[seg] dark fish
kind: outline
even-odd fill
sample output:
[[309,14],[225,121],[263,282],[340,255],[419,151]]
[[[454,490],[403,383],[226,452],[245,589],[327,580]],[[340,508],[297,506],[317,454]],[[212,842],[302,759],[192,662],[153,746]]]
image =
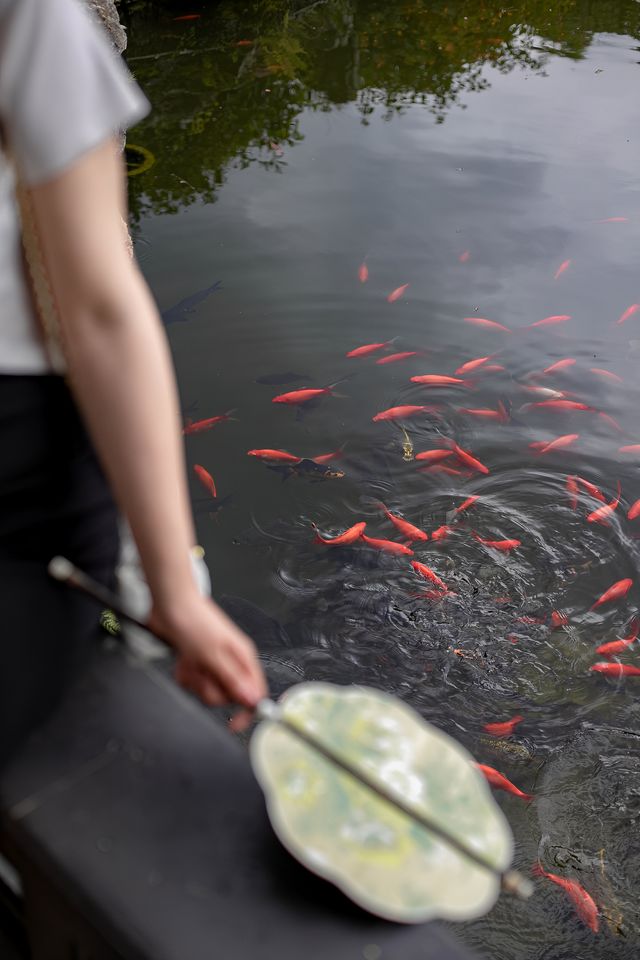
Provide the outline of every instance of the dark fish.
[[283,385],[299,381],[309,381],[313,379],[307,375],[299,374],[289,371],[287,372],[270,374],[257,378],[255,382],[264,385]]
[[343,471],[338,470],[329,464],[318,464],[313,459],[303,458],[298,463],[276,464],[265,464],[267,468],[281,474],[283,481],[288,479],[293,476],[298,476],[305,477],[311,480],[322,480],[343,478],[345,475]]
[[193,313],[198,305],[204,301],[221,286],[221,281],[216,281],[214,284],[185,298],[161,314],[163,323],[167,325],[177,322],[187,321],[188,315]]

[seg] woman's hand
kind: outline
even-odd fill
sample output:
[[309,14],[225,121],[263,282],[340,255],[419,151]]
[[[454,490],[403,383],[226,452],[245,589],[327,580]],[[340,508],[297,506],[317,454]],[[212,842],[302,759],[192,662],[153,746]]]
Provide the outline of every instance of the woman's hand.
[[219,706],[228,703],[235,703],[247,708],[233,718],[232,727],[237,730],[243,729],[250,724],[252,713],[258,702],[268,694],[267,685],[252,642],[212,600],[195,594],[190,600],[182,601],[174,612],[154,608],[150,618],[150,628],[175,648],[177,653],[176,678],[181,685],[196,694],[206,705]]

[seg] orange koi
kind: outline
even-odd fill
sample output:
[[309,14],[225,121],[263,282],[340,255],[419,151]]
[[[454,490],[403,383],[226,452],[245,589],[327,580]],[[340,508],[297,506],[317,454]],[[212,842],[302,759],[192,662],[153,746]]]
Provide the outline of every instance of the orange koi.
[[560,264],[554,275],[554,279],[556,280],[568,269],[572,262],[569,258]]
[[409,283],[402,285],[395,289],[387,296],[387,300],[389,303],[393,303],[402,297],[409,285]]
[[521,541],[517,539],[509,539],[493,541],[482,538],[474,531],[472,531],[472,535],[478,542],[487,547],[505,552],[515,549],[521,546]]
[[383,511],[388,519],[405,539],[409,541],[424,541],[428,540],[428,534],[402,518],[391,513],[383,503],[379,502],[378,505]]
[[598,909],[593,899],[587,891],[577,882],[546,871],[537,863],[533,869],[534,875],[547,878],[565,891],[573,903],[581,920],[596,934],[599,929],[599,920]]
[[616,321],[616,325],[621,325],[627,320],[640,310],[640,304],[634,303],[629,306],[621,315],[620,318]]
[[525,793],[518,788],[503,775],[493,768],[487,765],[476,763],[474,765],[485,777],[491,786],[497,789],[501,789],[511,794],[527,801],[531,801],[533,799],[532,795]]
[[383,539],[370,538],[362,533],[360,539],[369,546],[375,549],[397,555],[413,555],[413,551],[408,547],[400,543]]
[[238,41],[237,41],[235,45],[239,47],[249,46],[253,45],[254,41],[249,39],[242,39]]
[[333,388],[344,380],[340,380],[323,388],[309,388],[297,390],[276,396],[272,399],[272,403],[279,403],[293,405],[299,405],[319,397],[327,395],[333,395]]
[[464,250],[458,257],[459,262],[462,263],[467,263],[470,258],[470,251],[468,250]]
[[421,384],[421,385],[434,387],[447,386],[461,384],[459,385],[470,386],[469,382],[459,378],[443,375],[431,374],[433,375],[426,375],[414,376],[410,378],[410,382]]
[[448,592],[448,588],[432,569],[426,565],[418,561],[411,561],[411,565],[418,574],[433,583],[442,590]]
[[506,369],[503,365],[495,364],[488,364],[479,372],[483,373],[498,372],[502,372]]
[[620,447],[618,450],[619,453],[640,453],[640,444],[633,444]]
[[452,449],[462,464],[485,475],[489,474],[490,470],[469,452],[460,447],[452,440]]
[[376,365],[383,365],[400,361],[418,355],[418,351],[407,351],[405,352],[395,353],[376,360]]
[[599,223],[617,223],[628,222],[628,218],[624,217],[611,217],[603,219],[596,221]]
[[592,605],[591,610],[594,610],[605,603],[621,599],[625,597],[633,585],[633,579],[626,578],[616,582],[604,592],[596,602]]
[[629,520],[633,520],[640,516],[640,498],[634,502],[634,503],[630,508],[628,512],[627,517]]
[[431,540],[436,541],[442,540],[450,535],[454,528],[445,524],[441,526],[431,534]]
[[196,463],[193,467],[194,472],[203,486],[210,494],[213,498],[217,498],[217,492],[215,483],[212,476],[205,468]]
[[469,372],[487,363],[491,358],[491,356],[486,356],[467,361],[458,368],[455,372],[456,376]]
[[568,625],[569,621],[569,617],[565,614],[558,611],[552,611],[551,616],[551,626],[553,630],[559,627]]
[[322,544],[332,546],[343,546],[352,544],[360,539],[366,526],[366,522],[358,522],[339,535],[333,538],[324,538],[319,534],[318,529],[314,523],[312,526],[316,535],[313,542],[317,544]]
[[616,655],[631,646],[636,640],[640,631],[640,618],[635,617],[631,624],[631,632],[625,637],[621,639],[603,644],[596,648],[596,653],[607,657]]
[[452,456],[453,454],[452,450],[438,449],[433,449],[435,450],[426,451],[416,454],[414,459],[420,461],[437,462]]
[[610,415],[604,412],[598,411],[598,416],[607,423],[614,428],[617,432],[621,433],[623,432],[622,428],[616,419]]
[[575,365],[576,360],[572,358],[567,358],[557,361],[546,368],[542,372],[542,374],[546,375],[569,367]]
[[582,411],[589,411],[593,412],[593,408],[586,404],[581,402],[564,399],[550,399],[531,403],[526,405],[528,409],[534,409],[538,408],[547,409],[551,409],[563,411],[571,410]]
[[467,510],[472,506],[480,499],[479,495],[472,495],[465,500],[462,504],[455,508],[454,513],[456,514],[461,513]]
[[488,329],[499,330],[503,332],[512,333],[511,329],[495,321],[484,318],[476,317],[466,317],[462,319],[468,323]]
[[627,676],[640,676],[640,668],[628,664],[600,662],[593,665],[589,668],[591,672],[597,672],[609,676],[614,676],[618,677]]
[[363,261],[360,265],[358,269],[358,278],[361,283],[365,283],[368,279],[369,275],[369,271],[366,262]]
[[202,16],[199,14],[191,14],[187,15],[184,15],[172,18],[174,22],[186,21],[190,21],[195,20],[200,18]]
[[301,458],[282,450],[272,449],[267,448],[265,449],[256,449],[248,451],[247,455],[256,457],[263,460],[297,463],[301,462]]
[[417,406],[413,405],[393,407],[378,413],[372,418],[373,422],[404,419],[422,413],[435,413],[439,411],[439,407],[426,405]]
[[474,409],[466,408],[458,408],[458,412],[459,414],[479,417],[487,419],[492,419],[502,423],[507,422],[508,416],[503,408],[498,410],[479,408]]
[[528,328],[533,328],[554,325],[569,321],[571,319],[571,315],[552,315],[535,322],[528,325]]
[[550,389],[546,387],[531,385],[527,385],[521,384],[523,390],[530,393],[533,393],[539,396],[545,397],[547,399],[563,399],[566,395],[564,392]]
[[346,443],[336,451],[321,455],[312,458],[315,463],[319,464],[323,464],[342,459],[346,445]]
[[544,455],[556,450],[565,448],[571,445],[580,438],[578,434],[571,434],[569,435],[564,435],[556,438],[550,442],[547,443],[538,450],[539,455]]
[[620,483],[618,480],[617,488],[618,490],[617,497],[609,503],[605,503],[605,504],[588,515],[586,520],[589,522],[594,522],[605,523],[608,517],[610,517],[617,508],[620,502],[620,498],[621,492]]
[[392,338],[394,339],[385,342],[368,344],[355,348],[346,354],[346,358],[353,358],[367,356],[388,346],[397,338]]
[[574,511],[577,507],[579,489],[576,477],[574,476],[567,476],[566,481],[566,488],[570,496],[570,506]]
[[469,475],[468,472],[453,468],[441,463],[436,463],[430,466],[422,467],[418,467],[418,472],[425,473],[434,473],[432,474],[440,473],[452,476],[458,476]]
[[232,409],[223,414],[193,422],[188,422],[183,429],[183,435],[189,435],[210,430],[219,423],[232,419],[232,414],[236,411]]
[[484,725],[483,729],[488,733],[498,738],[502,738],[512,735],[516,726],[523,721],[524,717],[521,715],[517,715],[507,721],[503,722],[493,722]]
[[575,476],[578,484],[582,485],[589,495],[602,503],[606,503],[606,498],[599,488],[589,481],[579,476]]
[[589,368],[591,373],[613,380],[617,382],[622,383],[623,379],[619,376],[611,371],[603,368]]

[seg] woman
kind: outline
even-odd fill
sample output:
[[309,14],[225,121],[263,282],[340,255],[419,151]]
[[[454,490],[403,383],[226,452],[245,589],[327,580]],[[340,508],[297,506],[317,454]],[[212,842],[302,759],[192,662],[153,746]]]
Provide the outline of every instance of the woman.
[[[0,0],[0,121],[5,149],[0,155],[0,625],[0,766],[51,708],[89,648],[96,629],[96,605],[50,581],[45,568],[52,555],[62,553],[104,583],[112,582],[118,547],[113,497],[131,525],[153,598],[152,626],[176,647],[178,680],[210,705],[237,702],[247,709],[237,723],[241,726],[267,689],[251,642],[213,602],[200,596],[193,579],[189,555],[194,539],[186,486],[177,395],[168,348],[151,294],[125,247],[122,220],[126,215],[125,180],[117,133],[147,113],[147,102],[76,0]],[[10,157],[28,194],[37,236],[61,328],[66,377],[38,331],[20,259],[20,241]]]

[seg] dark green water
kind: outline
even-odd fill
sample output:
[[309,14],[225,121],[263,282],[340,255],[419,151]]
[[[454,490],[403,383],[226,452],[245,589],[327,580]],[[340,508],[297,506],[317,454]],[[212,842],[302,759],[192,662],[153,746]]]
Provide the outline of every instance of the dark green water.
[[[263,652],[290,660],[310,679],[366,682],[398,694],[537,799],[529,806],[506,794],[497,795],[517,838],[516,864],[526,872],[539,854],[546,868],[584,884],[602,909],[601,930],[594,936],[556,885],[537,880],[535,898],[525,906],[503,898],[487,918],[455,929],[494,960],[631,960],[639,955],[640,680],[608,680],[589,671],[597,644],[623,636],[639,605],[637,522],[626,520],[627,509],[640,495],[638,455],[618,453],[619,446],[640,442],[637,408],[640,310],[619,326],[615,321],[640,298],[640,4],[635,0],[523,0],[509,3],[330,0],[323,2],[132,3],[128,4],[129,62],[154,105],[154,113],[129,136],[156,157],[153,166],[129,180],[137,254],[168,324],[186,416],[200,420],[236,407],[236,419],[186,439],[187,459],[212,471],[224,507],[212,517],[198,511],[198,529],[219,595],[232,594],[254,602],[287,627],[287,635],[257,633]],[[410,597],[423,587],[405,560],[363,548],[327,549],[312,543],[311,521],[329,537],[364,519],[371,537],[397,538],[375,500],[431,532],[471,493],[482,498],[446,541],[415,545],[415,557],[434,568],[457,595],[443,600]],[[371,421],[376,412],[399,404],[436,404],[440,413],[403,421],[416,453],[454,438],[490,468],[489,475],[420,474],[416,461],[404,461],[399,424]],[[250,448],[281,448],[306,458],[334,451],[346,443],[338,478],[284,477],[250,456]],[[613,499],[619,479],[623,498],[608,526],[585,521],[598,503],[583,495],[573,511],[564,486],[568,473],[587,477]],[[504,371],[470,374],[476,385],[437,391],[408,382],[415,374],[452,374],[464,361],[491,354]],[[299,419],[294,408],[270,402],[277,393],[351,378]],[[523,409],[535,384],[566,392],[592,410]],[[389,366],[344,356],[356,346],[395,338],[392,350],[419,354]],[[519,713],[525,718],[507,749],[486,739],[482,724]],[[627,598],[590,612],[591,604],[614,580],[635,580]],[[519,538],[523,545],[509,554],[488,550],[472,538],[472,529],[489,539]],[[572,447],[538,456],[529,443],[578,433]],[[463,414],[459,408],[497,408],[500,401],[511,414],[507,423]],[[174,305],[219,281],[221,285],[188,314]],[[514,330],[510,335],[463,322],[465,317],[490,318]],[[255,381],[288,371],[310,379],[280,386]],[[558,326],[524,329],[527,324],[558,313],[572,318]],[[536,380],[529,375],[565,357],[577,362]],[[569,626],[551,631],[548,617],[554,608],[568,614]],[[405,296],[389,304],[388,292],[406,283]],[[370,273],[366,284],[357,278],[363,259]],[[191,479],[197,509],[204,491]],[[640,664],[634,647],[620,659]],[[605,368],[621,381],[590,371]]]

